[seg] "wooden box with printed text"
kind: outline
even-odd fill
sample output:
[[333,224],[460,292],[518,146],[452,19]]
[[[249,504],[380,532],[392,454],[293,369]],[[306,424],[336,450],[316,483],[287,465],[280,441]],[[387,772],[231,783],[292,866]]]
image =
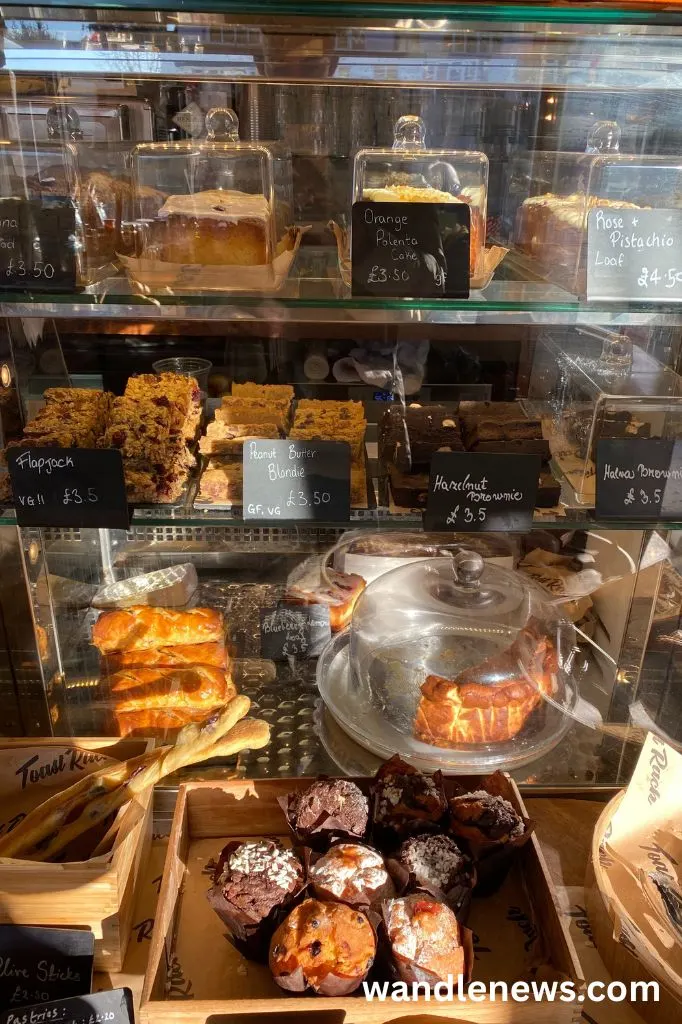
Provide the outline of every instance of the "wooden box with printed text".
[[[151,841],[152,792],[147,790],[139,800],[121,809],[121,829],[110,853],[96,857],[59,863],[47,863],[0,857],[0,923],[89,927],[95,935],[95,969],[114,971],[121,969],[131,931],[136,881]],[[10,829],[17,820],[45,800],[77,781],[89,772],[145,753],[154,743],[143,739],[95,738],[28,738],[0,740],[0,833]]]
[[[490,1000],[447,1003],[421,998],[414,1002],[368,1001],[362,993],[340,998],[289,995],[276,986],[266,966],[244,959],[225,937],[225,928],[205,898],[214,865],[224,844],[231,839],[278,835],[288,841],[288,830],[277,798],[310,785],[311,779],[269,779],[186,783],[180,787],[166,861],[141,1004],[143,1024],[203,1024],[225,1018],[263,1020],[271,1013],[330,1013],[347,1024],[367,1024],[423,1015],[466,1021],[517,1024],[566,1024],[580,1015],[579,1003],[542,1000],[516,1003]],[[468,924],[474,933],[475,949],[474,979],[515,981],[523,977],[573,982],[577,996],[584,984],[578,958],[557,904],[550,877],[535,836],[520,849],[518,860],[498,893],[473,902]],[[506,795],[521,814],[525,813],[517,787],[508,778]],[[473,777],[463,780],[474,789],[480,780]],[[369,780],[356,780],[363,788]]]

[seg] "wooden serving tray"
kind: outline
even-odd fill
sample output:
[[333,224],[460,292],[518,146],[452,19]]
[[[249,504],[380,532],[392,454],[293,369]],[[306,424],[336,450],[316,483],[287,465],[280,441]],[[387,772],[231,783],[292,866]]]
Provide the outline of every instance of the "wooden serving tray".
[[[276,986],[267,967],[245,960],[225,938],[225,928],[209,905],[205,895],[211,883],[211,867],[228,839],[270,835],[287,836],[287,827],[277,797],[305,788],[314,780],[301,778],[189,783],[180,787],[165,866],[148,965],[142,992],[141,1019],[148,1024],[205,1024],[229,1014],[250,1015],[255,1023],[268,1013],[300,1014],[306,1012],[329,1013],[346,1024],[366,1024],[425,1014],[464,1021],[515,1024],[557,1024],[573,1020],[577,1007],[575,1003],[491,1001],[446,1003],[423,999],[413,1002],[367,1001],[362,994],[339,998],[289,996]],[[570,979],[579,994],[584,983],[576,952],[558,908],[549,873],[534,835],[519,852],[518,861],[499,893],[474,902],[468,923],[474,932],[475,952],[474,979],[516,981],[536,966],[538,979]],[[520,813],[525,814],[519,791],[509,778],[507,795]],[[480,787],[480,777],[460,777],[456,780],[473,789]],[[364,789],[368,779],[357,779]]]
[[[147,857],[151,840],[152,791],[148,789],[136,804],[123,812],[128,826],[109,855],[88,860],[63,863],[44,863],[0,857],[0,923],[89,927],[95,935],[95,970],[121,970],[133,923],[135,889],[140,866]],[[43,770],[44,778],[33,782],[27,777],[27,788],[32,785],[35,790],[26,792],[25,812],[82,777],[82,769],[73,765],[69,752],[76,748],[121,761],[144,753],[155,744],[147,739],[26,737],[17,739],[0,739],[0,757],[22,758],[21,764],[38,755],[32,767]],[[16,784],[21,789],[23,775]],[[52,764],[58,769],[50,775]]]

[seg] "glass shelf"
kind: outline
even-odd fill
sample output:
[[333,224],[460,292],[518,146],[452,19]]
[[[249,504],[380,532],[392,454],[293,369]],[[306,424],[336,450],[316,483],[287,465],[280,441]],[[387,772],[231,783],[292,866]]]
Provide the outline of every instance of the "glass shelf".
[[476,324],[496,324],[666,326],[682,326],[682,306],[629,305],[601,302],[587,303],[556,286],[542,281],[527,281],[496,278],[484,291],[473,291],[469,300],[375,299],[353,298],[335,277],[311,276],[304,273],[290,279],[276,295],[236,295],[209,293],[202,294],[145,296],[134,293],[125,277],[110,278],[81,292],[64,294],[0,292],[0,315],[7,317],[49,317],[82,319],[103,318],[124,320],[167,321],[171,320],[308,322],[318,324],[368,324],[405,325],[420,323],[437,325]]
[[[527,4],[353,2],[332,4],[322,0],[257,0],[253,3],[218,0],[185,0],[180,11],[159,11],[156,1],[89,3],[76,7],[64,0],[42,7],[3,6],[6,29],[5,69],[14,73],[168,78],[176,81],[209,79],[247,82],[287,80],[347,84],[353,83],[440,86],[447,88],[504,86],[529,89],[629,90],[660,88],[670,92],[682,89],[682,60],[677,37],[682,29],[682,13],[651,3]],[[93,19],[90,10],[102,11]]]
[[[420,512],[395,514],[384,509],[370,510],[353,513],[349,522],[294,520],[247,520],[228,511],[196,509],[190,504],[186,506],[157,506],[134,509],[130,528],[145,527],[229,528],[245,533],[265,530],[290,531],[295,535],[300,530],[325,530],[370,529],[391,530],[420,529],[423,523]],[[568,509],[562,514],[535,514],[533,529],[551,529],[570,530],[595,528],[613,530],[682,530],[682,522],[650,520],[598,519],[592,509]],[[13,507],[0,505],[0,526],[17,526]]]

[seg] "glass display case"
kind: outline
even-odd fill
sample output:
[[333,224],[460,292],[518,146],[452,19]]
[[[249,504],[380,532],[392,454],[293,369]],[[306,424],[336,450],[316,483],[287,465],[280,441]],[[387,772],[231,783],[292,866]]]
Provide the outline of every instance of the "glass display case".
[[[680,742],[677,669],[682,589],[678,544],[682,507],[663,514],[599,517],[595,511],[594,458],[600,438],[681,441],[682,271],[669,301],[587,299],[585,280],[587,224],[593,209],[678,211],[680,204],[682,14],[654,4],[441,4],[407,18],[404,5],[216,4],[192,0],[179,11],[157,11],[142,0],[117,9],[3,6],[4,60],[0,74],[0,601],[6,653],[0,656],[2,730],[63,736],[126,735],[168,739],[242,692],[271,727],[270,745],[196,771],[200,775],[370,774],[391,753],[452,772],[506,768],[530,787],[618,785],[629,778],[647,728]],[[345,268],[355,203],[468,206],[470,297],[354,294]],[[119,461],[129,509],[129,528],[83,515],[71,484],[61,492],[59,522],[24,514],[26,497],[7,465],[37,449],[83,450]],[[423,532],[435,460],[456,470],[495,459],[514,490],[525,462],[537,483],[524,532],[470,532],[475,517],[450,534]],[[345,505],[284,461],[319,457],[329,458],[320,472],[342,477]],[[72,283],[16,273],[19,254],[28,268],[72,261]],[[269,476],[255,497],[243,461],[259,455]],[[46,220],[55,203],[70,211],[70,223]],[[14,215],[16,203],[29,204],[33,220]]]

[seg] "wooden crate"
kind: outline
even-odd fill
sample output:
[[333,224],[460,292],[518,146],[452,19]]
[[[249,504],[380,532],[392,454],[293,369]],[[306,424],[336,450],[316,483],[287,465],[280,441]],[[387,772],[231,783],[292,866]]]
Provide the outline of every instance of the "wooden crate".
[[[140,866],[147,855],[151,840],[152,791],[147,791],[130,814],[130,828],[117,844],[111,856],[87,861],[58,864],[0,858],[0,923],[40,925],[88,926],[95,935],[95,970],[121,970],[133,922],[135,886]],[[140,755],[153,746],[152,742],[142,739],[96,738],[41,738],[27,737],[19,739],[0,739],[0,757],[24,748],[53,754],[76,748],[107,755],[117,760],[123,760]],[[78,780],[65,772],[64,786]],[[46,792],[47,797],[56,791],[58,785]]]
[[[245,961],[224,936],[225,929],[204,896],[210,884],[207,860],[217,857],[226,840],[264,835],[285,835],[287,830],[277,797],[310,784],[310,778],[188,783],[180,788],[167,856],[141,1004],[141,1020],[147,1024],[203,1024],[222,1015],[250,1014],[253,1021],[273,1012],[294,1014],[331,1011],[346,1024],[367,1024],[407,1016],[416,1020],[418,1014],[475,1022],[507,1022],[511,1024],[558,1024],[572,1020],[579,1012],[578,1004],[546,1001],[519,1003],[498,1001],[446,1003],[422,999],[416,1002],[368,1001],[360,994],[344,998],[315,998],[290,996],[278,989],[265,966]],[[521,950],[534,925],[549,955],[550,975],[572,980],[578,993],[584,984],[577,955],[556,904],[549,873],[534,835],[520,852],[514,880],[532,913],[522,922],[522,911],[505,919],[505,927],[526,928],[525,935],[514,936]],[[515,955],[501,941],[500,960],[506,962],[510,981],[520,978],[512,965]],[[508,796],[522,814],[524,809],[517,789],[510,779]],[[480,779],[470,778],[464,783],[475,788]],[[492,932],[498,928],[497,917],[490,925]],[[488,900],[474,901],[481,909]],[[475,968],[474,977],[483,975]]]

